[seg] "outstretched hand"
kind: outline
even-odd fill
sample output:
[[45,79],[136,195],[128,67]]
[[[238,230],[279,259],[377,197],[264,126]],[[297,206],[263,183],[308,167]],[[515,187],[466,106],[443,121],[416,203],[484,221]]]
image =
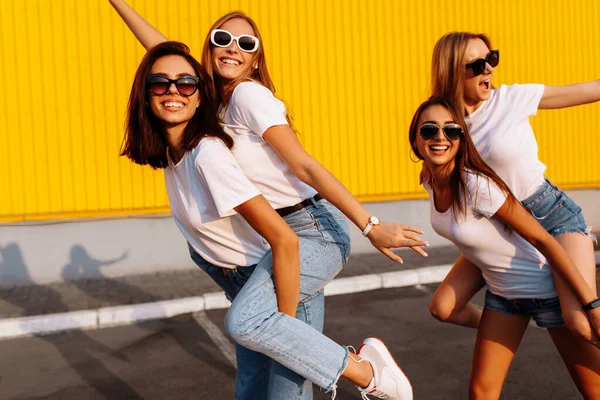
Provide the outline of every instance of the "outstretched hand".
[[392,260],[403,263],[402,258],[390,250],[394,248],[409,247],[414,251],[424,257],[429,255],[421,248],[429,246],[427,242],[418,235],[424,233],[419,229],[411,226],[400,224],[386,222],[382,222],[376,226],[368,233],[367,237],[375,248]]

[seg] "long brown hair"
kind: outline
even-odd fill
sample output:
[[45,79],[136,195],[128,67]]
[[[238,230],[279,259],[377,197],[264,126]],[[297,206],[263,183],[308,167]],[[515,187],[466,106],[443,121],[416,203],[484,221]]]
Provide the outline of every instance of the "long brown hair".
[[194,149],[204,137],[215,137],[223,141],[230,149],[233,145],[233,139],[224,132],[218,120],[214,86],[212,80],[197,60],[191,55],[188,47],[184,43],[169,41],[156,45],[147,52],[141,62],[136,72],[129,99],[127,110],[125,132],[121,155],[126,156],[135,163],[142,165],[149,165],[153,168],[165,168],[168,164],[166,153],[168,144],[165,129],[162,123],[152,112],[148,104],[150,94],[147,87],[146,78],[155,62],[162,57],[172,55],[180,56],[186,59],[200,79],[198,86],[200,105],[184,129],[182,145],[182,150],[187,151]]
[[[477,175],[488,178],[494,183],[507,195],[508,199],[516,201],[509,188],[503,180],[484,162],[475,147],[470,135],[463,116],[459,109],[447,99],[439,97],[431,97],[420,105],[417,109],[412,119],[409,130],[409,141],[412,150],[420,160],[424,159],[418,150],[416,143],[420,128],[419,123],[422,114],[430,107],[438,105],[443,107],[448,110],[454,122],[462,127],[463,133],[460,138],[460,144],[455,159],[455,167],[451,174],[450,181],[450,188],[452,200],[451,205],[452,211],[455,218],[466,215],[467,203],[467,199],[470,195],[474,204],[477,200],[476,197],[472,197],[468,190],[464,171],[468,170]],[[430,177],[427,183],[433,188],[433,177]]]
[[475,39],[481,39],[490,50],[491,48],[491,41],[487,35],[468,32],[451,32],[446,34],[438,40],[434,47],[432,58],[431,71],[431,95],[435,97],[444,97],[449,99],[451,103],[457,105],[460,110],[465,110],[464,93],[464,84],[466,73],[466,51],[470,40]]

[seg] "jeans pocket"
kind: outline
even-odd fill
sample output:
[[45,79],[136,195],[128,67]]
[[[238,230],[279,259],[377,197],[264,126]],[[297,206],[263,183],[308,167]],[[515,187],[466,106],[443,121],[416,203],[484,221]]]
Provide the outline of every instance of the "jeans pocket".
[[534,207],[529,208],[529,211],[532,216],[539,221],[544,220],[548,218],[553,214],[562,208],[566,203],[565,199],[562,198],[562,196],[557,196],[553,193],[550,193],[544,200],[536,203]]
[[536,305],[539,310],[555,309],[558,307],[560,310],[560,302],[558,297],[552,297],[554,298],[540,299],[536,299]]
[[306,223],[306,221],[298,222],[291,221],[293,222],[288,222],[288,224],[293,231],[297,233],[300,232],[311,229],[315,229],[317,226],[317,222],[315,221],[309,222],[311,223]]

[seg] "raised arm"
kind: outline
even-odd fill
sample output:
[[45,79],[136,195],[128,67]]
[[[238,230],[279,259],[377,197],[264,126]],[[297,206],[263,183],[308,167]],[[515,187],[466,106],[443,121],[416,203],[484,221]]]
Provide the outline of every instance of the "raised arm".
[[294,317],[298,306],[300,289],[300,274],[299,239],[289,226],[275,211],[263,196],[259,195],[234,208],[271,246],[273,258],[273,271],[279,311]]
[[[280,156],[300,180],[314,188],[326,199],[339,209],[343,213],[362,231],[366,227],[370,214],[345,187],[342,183],[317,161],[305,151],[291,128],[287,125],[278,125],[268,128],[262,136]],[[367,236],[374,247],[394,261],[402,262],[401,258],[390,250],[391,248],[404,247],[410,247],[415,251],[424,256],[428,255],[418,246],[427,246],[426,242],[415,233],[423,233],[420,229],[409,226],[399,224],[383,222],[372,229]]]
[[[511,228],[529,242],[544,255],[552,267],[566,282],[570,287],[583,306],[587,305],[598,298],[597,294],[592,290],[562,246],[528,213],[522,205],[514,200],[507,199],[496,213],[495,216],[502,220],[507,226]],[[600,308],[596,308],[587,312],[594,329],[596,335],[600,336]]]
[[540,109],[554,109],[563,108],[591,103],[600,101],[600,80],[593,81],[561,86],[546,86],[538,107]]
[[123,0],[109,0],[110,3],[121,17],[132,32],[140,42],[147,50],[158,44],[168,40],[164,35],[151,25],[140,15]]

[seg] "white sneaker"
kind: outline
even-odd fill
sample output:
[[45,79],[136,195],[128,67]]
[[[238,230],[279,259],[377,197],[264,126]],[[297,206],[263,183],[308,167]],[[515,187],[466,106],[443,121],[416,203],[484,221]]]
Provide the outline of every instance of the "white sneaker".
[[391,354],[385,345],[381,340],[374,338],[367,338],[359,349],[358,354],[361,358],[369,362],[372,366],[374,372],[374,376],[369,385],[365,388],[358,387],[364,400],[369,400],[368,394],[381,399],[396,400],[413,400],[413,393],[411,385],[407,377],[399,367]]

